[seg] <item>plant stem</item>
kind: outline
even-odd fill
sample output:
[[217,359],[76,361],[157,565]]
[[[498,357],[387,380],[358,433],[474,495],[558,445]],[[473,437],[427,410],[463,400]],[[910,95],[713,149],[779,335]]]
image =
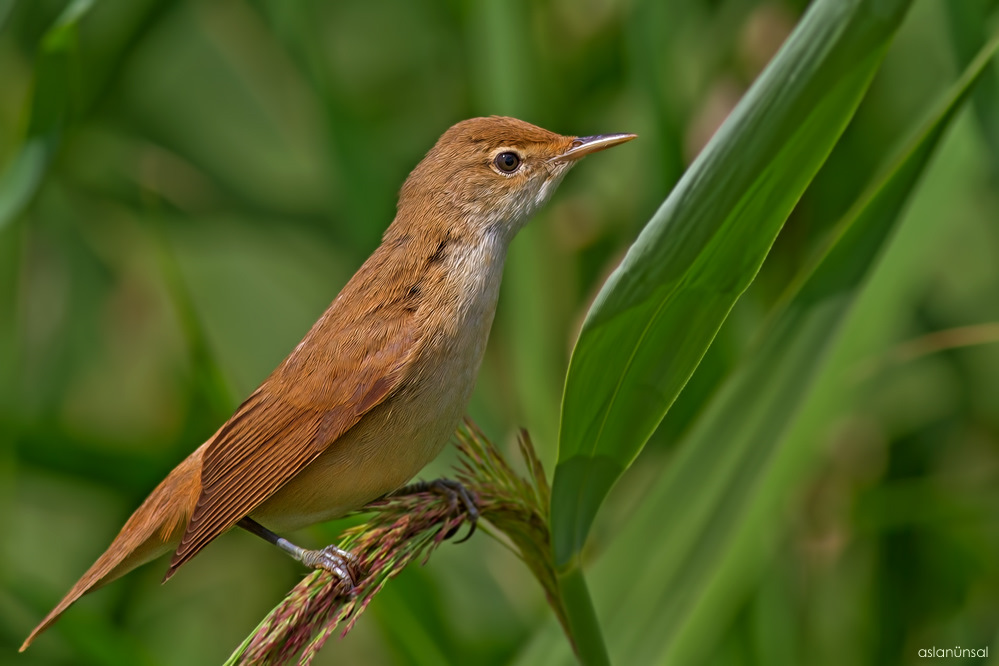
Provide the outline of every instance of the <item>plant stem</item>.
[[610,660],[604,643],[600,626],[598,622],[578,557],[574,557],[558,574],[559,591],[568,620],[569,639],[582,666],[610,666]]

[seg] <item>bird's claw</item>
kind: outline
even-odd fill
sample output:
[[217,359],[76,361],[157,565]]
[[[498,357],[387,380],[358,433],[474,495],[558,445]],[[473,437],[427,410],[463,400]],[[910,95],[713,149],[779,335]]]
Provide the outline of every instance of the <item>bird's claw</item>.
[[[464,507],[467,519],[470,525],[468,533],[462,538],[454,542],[455,544],[466,542],[475,532],[480,514],[475,496],[460,482],[450,479],[437,479],[431,483],[431,488],[447,496],[452,510],[456,510],[459,500]],[[444,535],[445,540],[453,537],[458,529],[457,525]]]
[[355,588],[355,577],[360,568],[360,564],[357,558],[353,554],[334,545],[329,545],[321,549],[311,550],[304,552],[301,561],[308,567],[327,571],[338,577],[349,585],[350,589]]
[[[461,539],[453,543],[462,543],[468,540],[475,532],[480,513],[475,495],[461,483],[452,479],[440,478],[429,482],[425,481],[420,481],[403,487],[391,494],[396,496],[430,491],[446,496],[452,511],[457,511],[459,500],[463,506],[470,526],[468,533]],[[444,539],[448,539],[454,536],[460,526],[456,526],[444,535]]]

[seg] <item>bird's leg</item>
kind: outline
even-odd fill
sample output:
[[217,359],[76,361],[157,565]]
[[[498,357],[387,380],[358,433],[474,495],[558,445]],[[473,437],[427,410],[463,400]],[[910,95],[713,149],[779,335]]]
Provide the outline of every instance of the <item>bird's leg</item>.
[[353,588],[355,584],[353,571],[357,571],[360,567],[356,557],[351,553],[332,544],[320,549],[311,550],[302,548],[281,537],[247,516],[237,522],[238,526],[255,535],[260,537],[289,554],[292,558],[311,568],[324,569],[344,580]]
[[[470,492],[464,485],[455,480],[442,478],[431,481],[418,481],[400,488],[388,495],[388,497],[412,494],[431,491],[443,495],[448,498],[449,504],[452,510],[456,510],[459,500],[464,507],[470,526],[469,532],[466,536],[454,543],[462,543],[468,540],[474,534],[480,514],[474,493]],[[457,526],[445,535],[445,539],[452,537],[457,530]]]

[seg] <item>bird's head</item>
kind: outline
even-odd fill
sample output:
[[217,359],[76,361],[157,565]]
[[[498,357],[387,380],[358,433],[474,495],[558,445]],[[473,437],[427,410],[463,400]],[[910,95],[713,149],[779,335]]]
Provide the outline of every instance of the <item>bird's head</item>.
[[509,241],[528,219],[550,196],[568,170],[583,156],[634,139],[635,134],[612,134],[583,137],[563,136],[514,118],[493,116],[462,121],[448,129],[407,178],[400,193],[399,212],[418,216],[425,225],[433,217],[447,225],[460,225],[464,230],[499,235]]

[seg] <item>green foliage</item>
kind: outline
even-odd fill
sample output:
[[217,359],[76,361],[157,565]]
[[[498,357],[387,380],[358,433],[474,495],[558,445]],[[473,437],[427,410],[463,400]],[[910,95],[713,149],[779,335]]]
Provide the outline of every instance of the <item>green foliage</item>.
[[642,449],[693,372],[732,307],[755,276],[782,225],[855,111],[910,3],[844,2],[817,2],[674,189],[602,289],[585,320],[569,366],[563,402],[558,466],[553,485],[553,538],[557,564],[564,566],[581,551],[594,516],[607,492]]
[[[644,622],[612,623],[609,629],[622,647],[621,663],[688,663],[703,658],[717,636],[713,624],[732,612],[726,601],[730,590],[744,586],[770,548],[766,534],[774,532],[773,513],[791,490],[787,485],[815,454],[816,425],[827,422],[831,414],[814,412],[835,404],[830,398],[803,415],[817,382],[842,370],[829,365],[830,352],[939,141],[999,44],[994,42],[973,62],[933,115],[865,191],[831,234],[830,246],[803,270],[784,299],[774,308],[756,340],[684,438],[682,452],[650,493],[649,507],[683,506],[665,525],[661,513],[639,511],[621,538],[642,543],[650,555],[644,567],[647,575],[652,568],[672,594],[662,598],[644,585],[619,586],[620,602],[651,609]],[[642,641],[639,637],[656,629],[658,641]]]
[[[400,182],[443,129],[459,118],[505,112],[564,133],[636,132],[640,140],[585,161],[513,246],[500,309],[470,413],[498,443],[526,425],[554,478],[562,596],[584,660],[623,663],[742,664],[916,664],[918,648],[955,644],[996,649],[999,476],[999,311],[996,67],[979,54],[996,28],[996,0],[919,1],[895,30],[906,2],[808,2],[793,0],[393,2],[134,0],[128,2],[33,0],[0,4],[0,474],[0,507],[10,530],[0,564],[0,649],[8,655],[103,547],[153,485],[211,432],[297,341],[371,249],[391,219]],[[85,598],[18,660],[25,664],[219,664],[302,575],[302,569],[255,538],[236,532],[218,540],[164,587],[161,562],[146,567]],[[348,638],[329,642],[313,663],[568,663],[571,649],[539,586],[517,556],[478,535],[466,544],[440,547],[426,567],[409,567],[385,586]],[[575,457],[592,471],[595,454],[609,457],[608,474],[572,479],[564,464]],[[349,521],[295,536],[307,545],[331,543]],[[559,433],[559,392],[583,317]],[[759,81],[705,151],[701,147],[753,81]],[[762,68],[797,24],[797,34],[767,75]],[[967,115],[954,115],[980,69]],[[621,258],[650,217],[651,225],[622,264]],[[425,474],[447,472],[446,457]]]

